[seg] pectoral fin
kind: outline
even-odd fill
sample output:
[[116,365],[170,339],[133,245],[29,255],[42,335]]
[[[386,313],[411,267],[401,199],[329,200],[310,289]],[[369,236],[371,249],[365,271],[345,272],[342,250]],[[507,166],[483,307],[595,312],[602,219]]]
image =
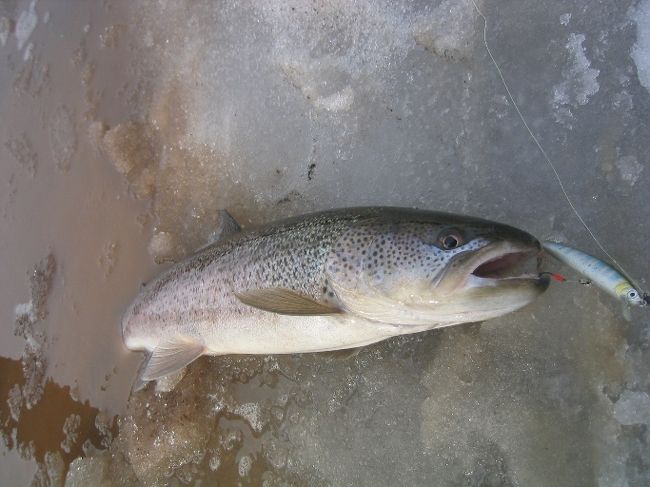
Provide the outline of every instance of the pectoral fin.
[[195,360],[204,353],[205,349],[204,345],[200,343],[182,338],[171,340],[160,344],[154,349],[141,367],[138,379],[136,383],[142,383],[163,377],[179,370]]
[[323,315],[340,313],[343,311],[336,306],[328,303],[321,302],[292,290],[283,288],[267,288],[263,289],[256,289],[240,292],[234,292],[235,296],[244,304],[266,311],[286,315]]

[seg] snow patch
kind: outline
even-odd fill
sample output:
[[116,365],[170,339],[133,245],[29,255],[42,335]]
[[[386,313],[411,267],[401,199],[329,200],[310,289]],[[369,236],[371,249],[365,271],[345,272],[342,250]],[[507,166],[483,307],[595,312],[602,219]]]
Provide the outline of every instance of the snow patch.
[[239,461],[238,466],[238,470],[240,477],[245,477],[249,474],[252,467],[252,460],[250,456],[246,455],[243,455]]
[[263,424],[260,415],[260,409],[258,404],[254,403],[246,403],[236,406],[232,411],[233,413],[240,416],[246,420],[254,431],[258,433],[262,432]]
[[625,391],[616,403],[614,409],[614,416],[619,423],[623,425],[644,424],[650,424],[650,396],[645,392]]
[[623,181],[629,183],[632,187],[637,182],[643,170],[643,166],[640,164],[635,156],[625,156],[618,159],[615,164]]
[[2,16],[4,17],[0,17],[0,46],[4,47],[8,39],[9,35],[11,31],[11,22],[9,18]]
[[27,42],[34,30],[38,22],[38,17],[35,11],[36,0],[32,0],[27,10],[21,12],[16,23],[15,34],[17,41],[17,46],[18,50],[22,50],[23,47]]
[[458,61],[470,58],[474,38],[476,15],[473,5],[469,0],[444,0],[431,14],[417,22],[414,31],[415,42],[426,49],[450,61]]
[[563,81],[553,86],[553,102],[556,112],[556,120],[563,121],[573,116],[569,106],[576,107],[587,104],[590,97],[596,94],[600,88],[597,80],[600,70],[592,68],[584,47],[585,35],[571,33],[565,46],[569,53],[570,64],[562,70]]
[[636,23],[637,29],[637,39],[631,51],[631,56],[636,66],[639,81],[646,90],[650,91],[650,0],[643,0],[638,5],[636,9],[632,9],[630,17]]
[[71,161],[77,149],[77,139],[75,126],[73,121],[76,117],[64,106],[59,106],[52,115],[50,120],[49,139],[52,155],[58,169],[63,172],[67,172],[70,167]]
[[81,422],[81,417],[77,414],[70,414],[65,420],[63,428],[64,438],[60,445],[61,449],[67,453],[69,453],[74,446],[78,440],[79,436],[79,429]]
[[354,93],[351,87],[348,86],[343,89],[333,94],[326,97],[319,97],[316,99],[314,104],[316,108],[334,112],[346,110],[350,108],[354,99]]

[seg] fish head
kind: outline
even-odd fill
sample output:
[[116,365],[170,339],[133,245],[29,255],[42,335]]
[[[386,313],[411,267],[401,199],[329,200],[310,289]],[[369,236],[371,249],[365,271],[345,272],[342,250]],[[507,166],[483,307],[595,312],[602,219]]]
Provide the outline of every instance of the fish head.
[[340,237],[328,258],[327,267],[328,278],[344,308],[350,312],[372,320],[396,324],[442,326],[483,320],[500,316],[527,305],[547,289],[550,280],[540,275],[537,268],[541,245],[532,235],[511,226],[463,216],[425,212],[411,216],[394,217],[386,221],[376,221],[352,227]]

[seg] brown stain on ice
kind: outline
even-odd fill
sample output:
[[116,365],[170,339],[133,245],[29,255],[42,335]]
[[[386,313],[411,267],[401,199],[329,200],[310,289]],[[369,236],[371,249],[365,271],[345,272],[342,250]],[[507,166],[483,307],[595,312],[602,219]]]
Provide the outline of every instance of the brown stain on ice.
[[[0,357],[0,430],[7,448],[27,452],[33,444],[33,457],[37,462],[42,463],[47,452],[60,452],[66,466],[76,457],[83,456],[82,445],[87,439],[97,448],[101,448],[103,436],[95,429],[95,418],[100,411],[91,405],[87,402],[82,402],[72,399],[70,387],[57,384],[50,379],[46,382],[43,395],[40,401],[30,409],[21,407],[19,420],[15,421],[11,416],[7,402],[9,392],[15,384],[22,386],[25,381],[20,360]],[[79,415],[81,421],[77,433],[77,441],[72,444],[68,454],[60,446],[65,437],[63,429],[66,418],[73,414]],[[117,434],[115,421],[113,421],[112,434]],[[12,433],[16,429],[15,440]]]
[[109,128],[105,123],[97,121],[90,125],[90,133],[98,152],[104,155],[124,178],[132,194],[142,200],[148,201],[155,223],[155,230],[150,246],[150,252],[156,262],[177,261],[203,246],[219,223],[219,209],[229,209],[244,227],[248,223],[260,223],[303,210],[304,204],[299,193],[283,190],[284,178],[280,170],[268,191],[274,195],[275,205],[260,204],[247,184],[247,165],[240,155],[231,151],[228,143],[220,139],[213,146],[195,143],[187,115],[192,107],[185,88],[180,80],[173,77],[163,81],[153,100],[149,114],[144,121],[127,120]]

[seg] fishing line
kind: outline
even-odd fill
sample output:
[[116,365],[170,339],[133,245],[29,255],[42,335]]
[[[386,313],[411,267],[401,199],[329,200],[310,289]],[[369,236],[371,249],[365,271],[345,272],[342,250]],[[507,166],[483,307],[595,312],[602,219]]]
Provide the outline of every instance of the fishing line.
[[499,77],[504,87],[510,101],[528,133],[537,147],[553,173],[566,200],[577,218],[599,248],[610,260],[619,271],[639,290],[639,287],[619,263],[606,249],[587,224],[580,214],[572,201],[556,168],[539,141],[530,128],[526,120],[515,101],[513,96],[501,70],[490,49],[487,40],[487,19],[478,6],[475,0],[470,0],[476,11],[483,21],[483,40],[485,49],[497,71]]
[[546,271],[538,273],[540,277],[545,276],[557,282],[566,283],[575,283],[580,284],[586,286],[590,286],[593,282],[589,279],[585,279],[581,278],[576,280],[568,279],[563,275],[561,274]]

